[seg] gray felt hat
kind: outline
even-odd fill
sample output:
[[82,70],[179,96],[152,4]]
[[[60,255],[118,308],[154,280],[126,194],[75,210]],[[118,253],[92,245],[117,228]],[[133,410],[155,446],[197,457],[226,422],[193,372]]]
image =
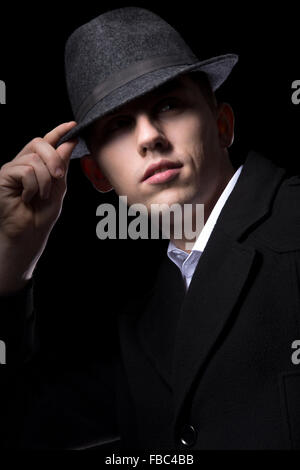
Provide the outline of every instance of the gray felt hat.
[[225,81],[238,59],[237,54],[226,54],[201,61],[192,51],[177,31],[158,15],[144,8],[132,7],[125,7],[106,12],[102,14],[76,29],[67,40],[65,48],[65,74],[68,93],[76,125],[58,142],[57,146],[74,137],[78,137],[78,143],[72,153],[71,158],[79,158],[89,153],[80,132],[96,120],[182,74],[197,71],[206,73],[214,91]]

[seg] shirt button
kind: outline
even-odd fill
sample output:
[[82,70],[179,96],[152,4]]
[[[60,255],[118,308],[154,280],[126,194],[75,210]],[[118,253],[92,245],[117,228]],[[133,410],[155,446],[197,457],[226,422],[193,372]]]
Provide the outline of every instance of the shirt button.
[[181,434],[180,440],[183,445],[187,447],[191,447],[192,446],[196,443],[197,437],[197,432],[193,426],[191,425],[184,425],[182,429]]

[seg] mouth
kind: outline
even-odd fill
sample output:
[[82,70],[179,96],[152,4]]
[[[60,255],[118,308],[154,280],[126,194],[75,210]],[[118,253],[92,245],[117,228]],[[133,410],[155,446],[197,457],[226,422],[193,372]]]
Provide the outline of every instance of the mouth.
[[159,184],[167,182],[173,179],[179,174],[183,164],[179,162],[167,161],[162,160],[156,164],[150,165],[143,176],[142,181],[151,184]]

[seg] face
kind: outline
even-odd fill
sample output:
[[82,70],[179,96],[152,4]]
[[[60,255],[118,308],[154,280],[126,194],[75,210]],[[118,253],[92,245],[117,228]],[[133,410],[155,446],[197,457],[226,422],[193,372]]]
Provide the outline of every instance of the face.
[[[224,147],[219,131],[220,114],[213,112],[196,83],[185,75],[124,106],[111,115],[96,121],[91,130],[90,150],[99,167],[119,195],[126,195],[129,204],[142,203],[149,209],[151,204],[196,203],[206,203],[215,189],[221,171],[224,166]],[[233,133],[232,125],[228,127],[228,116],[225,112],[225,123],[227,127],[227,134]]]

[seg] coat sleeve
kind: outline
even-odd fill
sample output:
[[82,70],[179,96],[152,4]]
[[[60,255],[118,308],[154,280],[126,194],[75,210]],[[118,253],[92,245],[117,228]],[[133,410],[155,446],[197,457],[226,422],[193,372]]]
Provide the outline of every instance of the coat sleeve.
[[34,278],[17,294],[0,297],[0,414],[1,418],[0,435],[0,448],[39,449],[78,449],[101,448],[118,449],[119,442],[115,398],[115,365],[117,358],[104,359],[102,363],[90,364],[83,369],[72,367],[44,364],[43,359],[39,353],[39,345],[36,324],[37,313],[34,307],[34,287],[35,283]]
[[35,317],[33,306],[33,287],[34,281],[33,277],[24,288],[16,294],[4,296],[0,296],[0,338],[2,346],[0,356],[0,365],[16,365],[29,360],[34,353],[35,346],[34,342],[36,339],[34,335]]

